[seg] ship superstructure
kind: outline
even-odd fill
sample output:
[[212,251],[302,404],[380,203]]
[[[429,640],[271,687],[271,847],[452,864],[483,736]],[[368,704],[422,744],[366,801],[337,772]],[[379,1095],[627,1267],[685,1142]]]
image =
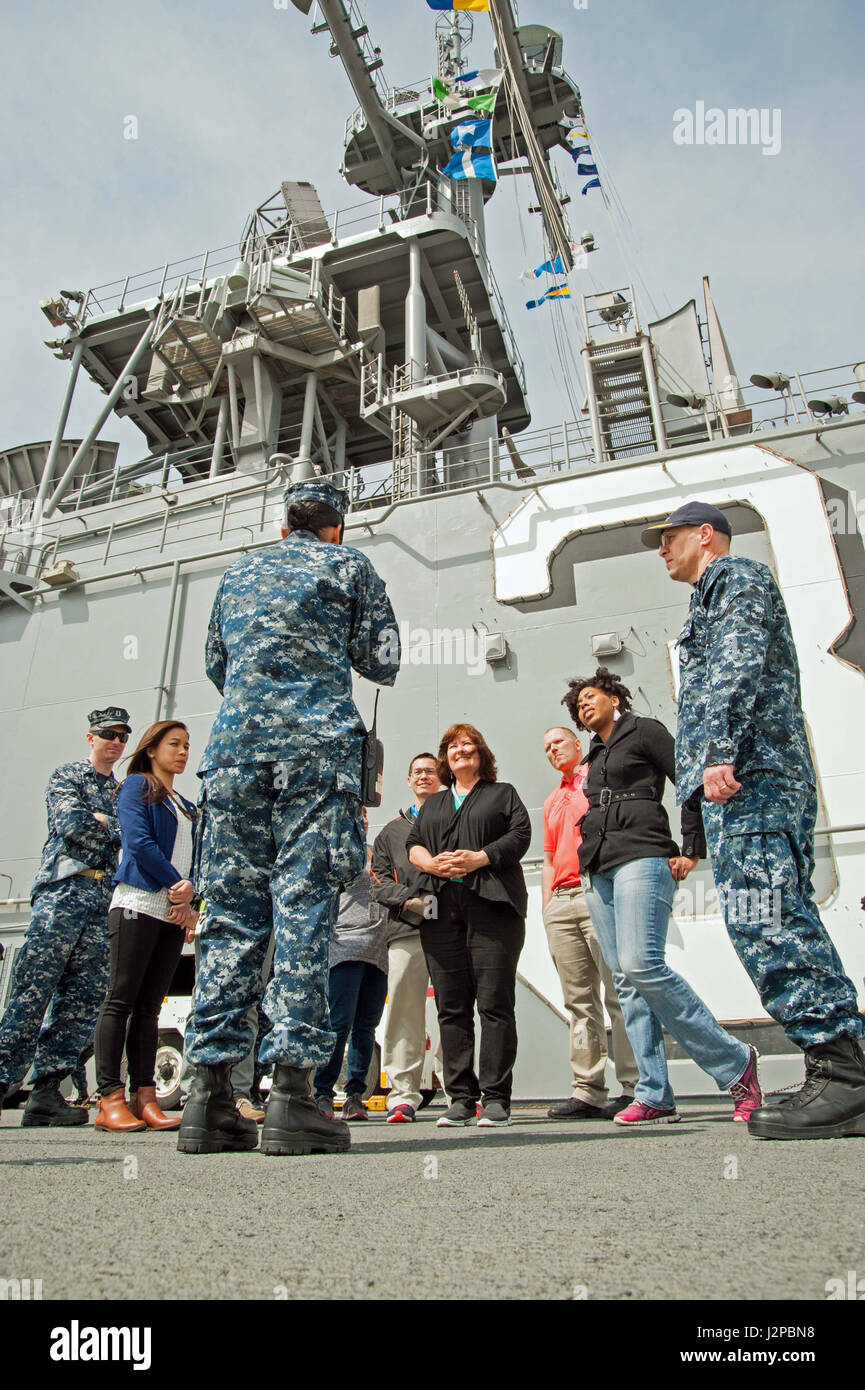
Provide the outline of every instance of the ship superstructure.
[[[26,897],[43,836],[41,783],[79,742],[80,712],[111,696],[131,709],[136,727],[175,712],[190,725],[194,750],[203,747],[218,698],[203,676],[203,634],[219,575],[239,552],[274,540],[285,481],[331,474],[351,492],[346,541],[367,551],[387,581],[404,634],[405,668],[380,707],[388,753],[382,821],[399,806],[408,759],[458,716],[479,724],[533,814],[532,915],[521,967],[521,1094],[551,1096],[568,1084],[566,1025],[539,915],[540,806],[552,783],[539,746],[543,729],[558,719],[566,678],[604,660],[635,690],[635,709],[675,722],[675,643],[689,595],[639,543],[639,529],[695,494],[730,510],[739,551],[772,564],[791,611],[823,807],[817,891],[850,974],[863,985],[865,942],[860,911],[865,755],[863,708],[865,561],[855,498],[865,487],[865,365],[737,376],[708,285],[677,313],[646,320],[631,283],[579,296],[584,406],[576,419],[540,429],[530,419],[524,366],[487,250],[485,220],[495,181],[444,177],[457,125],[477,119],[466,75],[472,23],[464,13],[437,20],[436,79],[409,89],[386,85],[382,57],[353,2],[295,0],[311,18],[311,41],[340,58],[360,106],[347,122],[343,174],[361,201],[327,214],[312,183],[287,179],[247,217],[236,243],[84,291],[59,291],[42,304],[70,373],[52,439],[0,453],[0,620],[5,778],[0,869],[12,882],[3,923],[14,946],[27,919]],[[563,67],[563,37],[542,25],[518,26],[509,0],[491,0],[490,149],[500,179],[524,177],[560,280],[593,250],[591,233],[575,239],[550,153],[584,115],[579,89]],[[676,962],[721,1018],[752,1028],[767,1024],[754,991],[727,942],[707,865],[679,904],[670,943]],[[106,397],[83,439],[65,438],[72,394],[82,374],[99,384]],[[113,414],[133,420],[147,440],[144,457],[122,467],[102,432]],[[35,785],[28,751],[37,725],[44,766]],[[359,689],[359,707],[370,713],[372,692]]]

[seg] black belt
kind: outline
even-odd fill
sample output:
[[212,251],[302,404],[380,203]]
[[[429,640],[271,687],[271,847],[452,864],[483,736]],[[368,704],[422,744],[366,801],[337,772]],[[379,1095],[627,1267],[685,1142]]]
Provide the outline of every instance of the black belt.
[[637,800],[658,802],[658,798],[651,789],[632,791],[613,791],[608,788],[604,788],[598,793],[585,793],[590,808],[607,810],[611,804],[626,801],[637,801]]

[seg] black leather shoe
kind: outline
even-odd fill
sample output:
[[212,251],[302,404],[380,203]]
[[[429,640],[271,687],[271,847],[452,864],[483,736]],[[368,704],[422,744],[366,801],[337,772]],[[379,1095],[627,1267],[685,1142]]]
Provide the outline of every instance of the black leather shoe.
[[68,1103],[60,1093],[58,1088],[59,1082],[53,1079],[44,1083],[36,1082],[28,1100],[21,1122],[21,1127],[58,1127],[87,1125],[89,1116],[86,1109]]
[[257,1147],[258,1127],[255,1121],[242,1117],[237,1110],[230,1081],[231,1062],[223,1062],[212,1065],[198,1065],[187,1102],[183,1110],[177,1145],[178,1152],[206,1154],[230,1151],[248,1151]]
[[275,1067],[273,1084],[269,1095],[261,1138],[261,1153],[274,1156],[345,1152],[350,1149],[351,1139],[349,1127],[342,1119],[330,1118],[322,1114],[311,1094],[312,1068],[298,1068],[279,1063]]
[[575,1098],[571,1098],[565,1101],[555,1104],[548,1109],[547,1114],[550,1119],[584,1119],[599,1120],[609,1118],[604,1109],[590,1105]]
[[779,1103],[752,1111],[748,1121],[748,1134],[759,1139],[815,1139],[865,1136],[865,1061],[858,1039],[844,1035],[805,1051],[806,1078],[802,1088]]

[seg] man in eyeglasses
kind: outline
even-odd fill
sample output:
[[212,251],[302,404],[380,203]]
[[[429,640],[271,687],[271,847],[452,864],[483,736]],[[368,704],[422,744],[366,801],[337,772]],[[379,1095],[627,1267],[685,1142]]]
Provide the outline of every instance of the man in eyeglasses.
[[89,713],[89,758],[59,766],[50,777],[46,791],[48,834],[31,894],[31,917],[21,952],[16,960],[14,988],[0,1026],[0,1096],[17,1089],[33,1063],[33,1089],[21,1122],[23,1127],[87,1124],[87,1110],[66,1103],[59,1090],[60,1082],[74,1070],[93,1033],[108,981],[108,945],[106,922],[121,835],[115,807],[118,788],[112,769],[122,754],[131,731],[128,712],[117,705]]

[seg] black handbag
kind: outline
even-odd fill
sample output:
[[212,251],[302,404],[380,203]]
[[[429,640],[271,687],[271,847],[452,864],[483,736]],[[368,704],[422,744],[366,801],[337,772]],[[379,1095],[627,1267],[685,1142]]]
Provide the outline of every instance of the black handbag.
[[372,728],[364,736],[362,747],[361,792],[362,804],[366,807],[377,807],[381,806],[384,757],[384,746],[377,736],[376,728],[377,722],[377,708],[380,691],[376,691]]

